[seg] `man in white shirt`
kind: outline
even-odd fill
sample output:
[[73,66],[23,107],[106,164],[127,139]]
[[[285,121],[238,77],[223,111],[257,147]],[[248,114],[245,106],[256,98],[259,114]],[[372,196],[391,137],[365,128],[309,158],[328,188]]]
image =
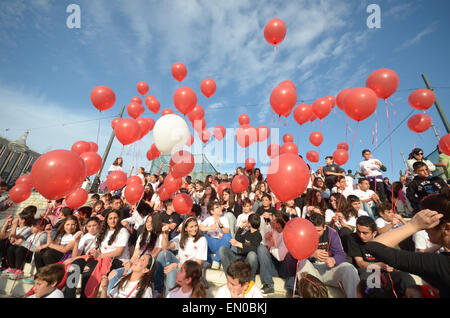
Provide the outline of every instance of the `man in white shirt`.
[[262,285],[262,292],[266,295],[274,292],[274,284],[273,277],[281,277],[286,279],[285,286],[289,294],[291,294],[294,287],[295,276],[295,272],[297,260],[292,257],[285,245],[283,238],[283,230],[285,225],[289,220],[289,215],[281,212],[276,214],[271,215],[270,230],[265,233],[265,241],[267,245],[260,245],[257,251],[258,259],[260,266],[260,274]]
[[360,169],[362,174],[369,180],[370,184],[370,189],[376,192],[383,203],[385,201],[386,197],[383,179],[382,173],[382,169],[385,169],[382,163],[377,159],[371,158],[371,152],[367,149],[362,150],[362,155],[364,159],[360,164]]
[[360,200],[362,204],[364,211],[366,211],[371,218],[375,220],[375,209],[377,204],[381,204],[381,201],[377,194],[374,191],[370,190],[370,184],[368,180],[364,178],[360,178],[358,184],[359,182],[359,189],[354,190],[353,194],[357,196]]
[[353,187],[347,185],[347,181],[345,176],[338,176],[336,183],[336,186],[332,188],[332,193],[338,193],[342,194],[346,199],[348,197],[346,196],[353,194]]

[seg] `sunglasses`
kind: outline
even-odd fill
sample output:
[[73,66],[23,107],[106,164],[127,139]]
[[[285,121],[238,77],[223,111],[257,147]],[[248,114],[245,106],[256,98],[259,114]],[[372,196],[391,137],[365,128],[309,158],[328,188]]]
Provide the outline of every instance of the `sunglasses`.
[[416,155],[423,155],[423,152],[419,152],[421,153],[416,153]]

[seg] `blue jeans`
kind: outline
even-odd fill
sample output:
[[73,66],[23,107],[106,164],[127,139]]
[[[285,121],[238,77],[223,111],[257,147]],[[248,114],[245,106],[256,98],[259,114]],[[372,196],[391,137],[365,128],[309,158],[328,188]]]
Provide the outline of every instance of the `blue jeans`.
[[370,217],[374,220],[376,219],[375,214],[372,208],[370,206],[369,208],[368,202],[362,202],[363,210],[367,212],[369,216]]
[[297,262],[289,253],[285,256],[284,260],[280,262],[268,251],[267,246],[259,245],[257,252],[258,259],[260,266],[260,275],[262,284],[274,285],[273,277],[280,277],[285,279],[285,288],[289,290],[294,290],[295,273]]
[[[125,267],[121,267],[121,268],[116,269],[117,274],[109,280],[107,291],[107,294],[109,294],[111,290],[112,290],[114,286],[123,275],[125,269],[123,268]],[[128,272],[129,274],[131,270],[129,270]]]
[[[176,279],[177,269],[174,269],[166,275],[164,273],[164,267],[165,267],[173,263],[179,263],[177,257],[170,251],[166,250],[162,250],[158,255],[156,262],[157,266],[155,272],[155,289],[161,293],[162,293],[164,284],[165,286],[165,296],[167,296],[169,292],[176,284]],[[163,283],[165,278],[165,284]]]
[[234,261],[238,259],[244,259],[250,263],[252,270],[252,279],[254,282],[256,274],[256,273],[258,269],[258,258],[256,253],[252,251],[251,251],[246,255],[242,255],[238,254],[229,247],[225,246],[222,246],[219,250],[220,260],[221,258],[223,269],[224,267],[224,272],[227,273],[228,266]]
[[212,263],[211,258],[211,254],[215,254],[214,261],[220,263],[221,261],[219,253],[220,248],[223,246],[230,247],[230,245],[229,241],[230,241],[232,237],[229,233],[225,233],[222,237],[221,239],[217,238],[213,238],[206,234],[204,234],[205,239],[206,238],[208,246],[208,251],[207,262]]

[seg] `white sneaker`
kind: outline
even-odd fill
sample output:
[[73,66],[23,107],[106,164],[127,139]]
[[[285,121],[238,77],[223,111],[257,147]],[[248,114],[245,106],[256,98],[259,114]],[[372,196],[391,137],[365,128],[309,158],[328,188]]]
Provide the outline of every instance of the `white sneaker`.
[[216,261],[213,261],[211,268],[212,269],[220,269],[221,264]]

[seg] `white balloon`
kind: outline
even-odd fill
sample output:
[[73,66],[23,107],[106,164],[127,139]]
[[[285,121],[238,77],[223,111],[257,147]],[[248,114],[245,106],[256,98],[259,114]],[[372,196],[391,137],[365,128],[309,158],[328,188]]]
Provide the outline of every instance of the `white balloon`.
[[183,118],[178,115],[174,114],[168,114],[159,118],[156,122],[153,129],[153,136],[154,142],[157,148],[162,155],[172,154],[177,151],[182,149],[190,135],[188,126],[186,122]]

